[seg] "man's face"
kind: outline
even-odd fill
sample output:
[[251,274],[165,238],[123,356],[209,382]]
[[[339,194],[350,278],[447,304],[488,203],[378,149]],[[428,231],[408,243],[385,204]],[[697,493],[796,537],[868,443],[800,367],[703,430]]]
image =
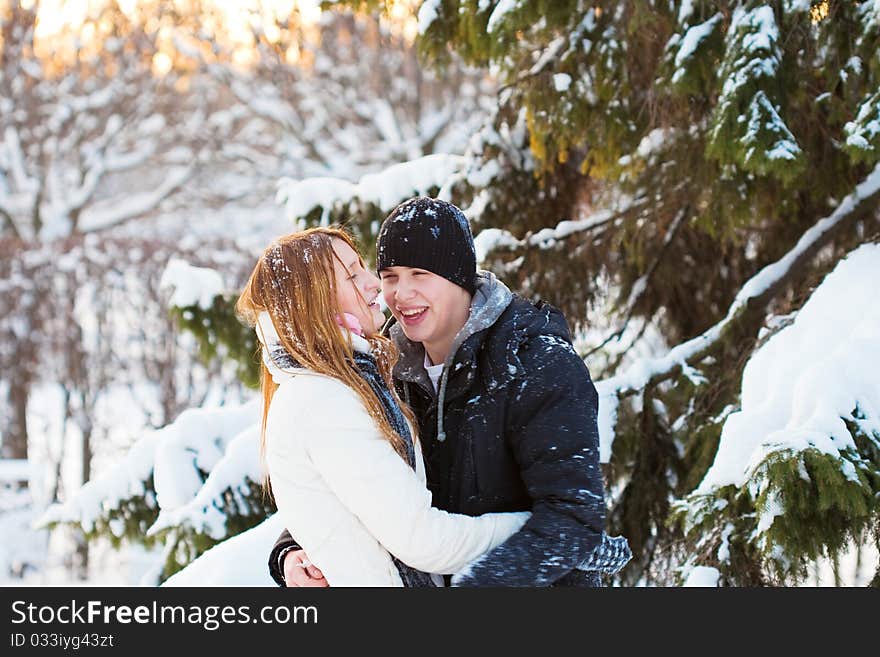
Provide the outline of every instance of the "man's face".
[[410,340],[423,343],[427,346],[438,345],[448,346],[467,320],[472,296],[461,287],[438,275],[422,269],[398,266],[381,270],[382,293],[388,307]]

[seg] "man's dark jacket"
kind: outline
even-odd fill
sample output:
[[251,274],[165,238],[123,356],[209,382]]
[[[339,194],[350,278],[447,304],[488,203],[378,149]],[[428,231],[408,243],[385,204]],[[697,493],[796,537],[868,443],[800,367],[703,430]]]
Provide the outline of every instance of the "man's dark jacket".
[[[393,374],[404,399],[411,405],[419,422],[419,435],[434,506],[447,511],[475,515],[491,512],[532,510],[530,521],[504,543],[475,561],[452,581],[458,586],[501,586],[596,585],[597,574],[575,569],[601,542],[605,516],[597,424],[598,397],[586,367],[571,345],[571,337],[562,313],[541,301],[536,305],[512,293],[489,272],[480,272],[469,319],[453,343],[436,395],[424,369],[424,347],[407,340],[399,324],[389,330],[402,354]],[[274,548],[268,563],[274,579],[283,583],[277,559],[281,550],[293,542],[285,532]]]

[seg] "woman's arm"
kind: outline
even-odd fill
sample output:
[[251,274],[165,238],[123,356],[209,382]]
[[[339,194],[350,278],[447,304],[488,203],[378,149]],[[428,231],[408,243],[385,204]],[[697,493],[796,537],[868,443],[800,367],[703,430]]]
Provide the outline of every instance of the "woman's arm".
[[431,493],[409,465],[399,456],[381,434],[355,394],[341,383],[327,379],[313,389],[316,396],[333,399],[335,410],[331,417],[319,417],[314,413],[310,414],[312,429],[308,432],[307,453],[329,488],[387,550],[409,565],[427,572],[440,573],[456,572],[487,551],[501,544],[524,524],[530,513],[497,513],[474,517],[448,513],[431,506]]

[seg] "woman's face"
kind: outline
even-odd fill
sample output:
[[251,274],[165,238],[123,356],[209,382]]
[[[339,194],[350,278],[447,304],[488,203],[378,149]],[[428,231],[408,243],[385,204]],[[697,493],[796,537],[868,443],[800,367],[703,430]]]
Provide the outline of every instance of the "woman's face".
[[380,281],[374,274],[364,268],[361,258],[350,246],[341,239],[333,238],[332,245],[338,259],[333,259],[336,278],[337,300],[341,311],[353,315],[360,323],[366,335],[378,333],[385,321],[385,317],[379,306]]

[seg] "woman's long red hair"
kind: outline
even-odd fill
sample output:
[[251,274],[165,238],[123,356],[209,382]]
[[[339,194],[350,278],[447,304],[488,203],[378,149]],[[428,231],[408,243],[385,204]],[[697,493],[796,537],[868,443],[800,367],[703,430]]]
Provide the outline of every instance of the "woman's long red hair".
[[[355,391],[380,431],[402,458],[407,459],[404,440],[392,427],[377,396],[354,367],[352,341],[340,328],[336,318],[342,313],[338,305],[334,261],[338,259],[333,249],[332,239],[340,239],[358,253],[353,238],[340,227],[318,227],[287,235],[270,244],[261,255],[236,304],[236,314],[251,326],[257,326],[257,316],[264,311],[268,314],[284,348],[303,367],[339,380]],[[366,336],[371,345],[379,370],[394,398],[415,430],[416,424],[411,410],[402,403],[394,388],[391,373],[398,356],[398,350],[388,338],[376,334]],[[267,415],[277,386],[267,368],[261,364],[261,389],[263,400],[261,435],[261,457],[265,458]]]

